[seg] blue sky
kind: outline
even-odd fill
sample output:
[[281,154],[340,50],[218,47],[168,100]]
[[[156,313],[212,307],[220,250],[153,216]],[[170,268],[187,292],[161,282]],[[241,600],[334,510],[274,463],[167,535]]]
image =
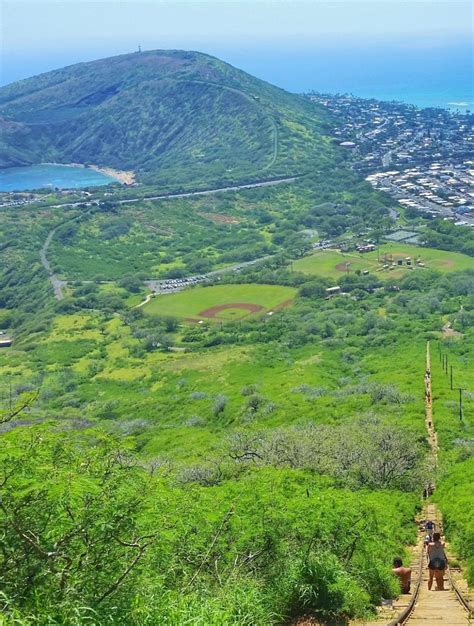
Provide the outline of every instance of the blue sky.
[[76,62],[133,51],[140,42],[144,49],[167,48],[195,49],[213,54],[247,69],[265,74],[265,59],[281,62],[285,55],[302,54],[306,49],[351,54],[351,50],[364,48],[369,56],[382,46],[402,55],[409,50],[422,55],[443,46],[463,44],[466,57],[466,43],[472,35],[472,6],[471,2],[410,0],[403,1],[385,0],[362,2],[355,0],[334,0],[327,2],[312,0],[268,1],[250,0],[235,2],[224,0],[211,2],[189,1],[129,1],[103,0],[99,2],[83,0],[66,0],[51,2],[39,0],[2,0],[0,16],[2,47],[1,51],[0,80],[1,84]]

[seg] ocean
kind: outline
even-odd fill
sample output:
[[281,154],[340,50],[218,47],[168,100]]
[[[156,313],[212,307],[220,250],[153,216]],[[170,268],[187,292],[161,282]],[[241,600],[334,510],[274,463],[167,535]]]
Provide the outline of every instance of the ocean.
[[473,75],[473,54],[471,41],[458,40],[427,45],[415,42],[396,45],[388,45],[371,43],[364,46],[345,43],[342,39],[332,44],[305,46],[283,44],[277,47],[269,46],[258,50],[222,51],[222,58],[256,76],[290,91],[299,93],[313,91],[328,93],[350,93],[359,97],[401,101],[423,107],[440,107],[455,110],[474,110]]
[[[384,41],[382,34],[377,34],[379,39],[360,43],[335,35],[332,41],[318,41],[316,35],[313,42],[299,42],[297,38],[261,43],[245,40],[239,48],[211,42],[204,46],[195,47],[191,43],[189,47],[215,56],[266,81],[296,93],[315,91],[327,93],[351,93],[359,97],[401,101],[423,107],[434,106],[459,110],[474,109],[473,78],[473,47],[471,39],[461,38],[422,41],[414,37],[396,41]],[[20,51],[4,60],[0,81],[0,85],[76,62],[96,59],[129,51],[90,47],[85,50],[76,50],[52,57],[48,52],[40,52],[33,58]],[[146,46],[151,49],[158,47],[156,43]]]
[[6,192],[13,191],[21,191],[44,188],[77,189],[89,187],[106,185],[117,181],[113,178],[102,173],[89,168],[50,164],[40,164],[29,166],[0,169],[0,191]]

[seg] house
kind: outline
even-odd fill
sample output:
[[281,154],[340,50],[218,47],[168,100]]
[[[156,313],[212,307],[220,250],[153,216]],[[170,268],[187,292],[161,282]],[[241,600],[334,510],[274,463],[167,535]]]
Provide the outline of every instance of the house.
[[376,248],[377,247],[373,244],[363,244],[365,245],[360,245],[356,248],[359,253],[365,253],[374,251]]
[[334,296],[332,295],[337,295],[341,293],[341,287],[339,286],[336,286],[325,289],[327,297]]

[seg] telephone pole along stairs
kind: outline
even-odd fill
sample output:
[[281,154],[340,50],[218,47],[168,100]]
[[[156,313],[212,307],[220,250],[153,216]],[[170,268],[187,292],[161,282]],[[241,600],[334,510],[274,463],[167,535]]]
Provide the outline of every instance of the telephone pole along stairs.
[[[429,574],[426,555],[421,536],[421,543],[418,576],[411,598],[405,596],[409,602],[398,618],[390,622],[389,626],[396,626],[400,624],[412,624],[418,626],[433,626],[437,624],[445,624],[449,626],[466,626],[473,623],[470,619],[469,602],[460,591],[454,581],[448,565],[446,572],[445,591],[437,591],[435,582],[432,590],[428,591],[428,578]],[[434,475],[437,469],[438,443],[433,417],[432,378],[430,356],[430,345],[427,341],[426,354],[426,368],[424,377],[425,389],[425,421],[431,453],[431,465]],[[437,531],[442,532],[442,516],[435,504],[429,503],[424,508],[424,517],[435,522]],[[425,489],[425,495],[429,497],[436,486],[432,481]]]

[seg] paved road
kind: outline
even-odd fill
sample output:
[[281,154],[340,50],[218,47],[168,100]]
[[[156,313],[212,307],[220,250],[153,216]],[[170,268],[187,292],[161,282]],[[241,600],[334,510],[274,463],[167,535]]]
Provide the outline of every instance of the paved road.
[[[293,176],[274,180],[240,185],[230,186],[200,191],[164,194],[152,196],[132,198],[117,200],[109,199],[117,204],[125,204],[148,201],[190,197],[216,194],[225,192],[234,191],[279,185],[286,183],[291,183],[297,181],[297,176]],[[91,202],[78,201],[71,203],[64,203],[55,205],[51,205],[51,208],[72,207],[76,207],[81,205],[92,206]]]
[[[219,275],[234,271],[240,271],[240,269],[271,259],[274,255],[269,255],[250,261],[238,263],[200,275],[189,277],[182,279],[150,279],[145,281],[145,285],[155,294],[170,293],[183,290],[183,289],[207,282],[210,279]],[[137,306],[143,306],[152,297],[147,295],[147,299]]]
[[389,167],[391,164],[393,155],[395,155],[400,152],[402,152],[409,148],[419,139],[424,135],[423,131],[418,131],[412,139],[405,143],[395,147],[386,152],[382,157],[382,163],[383,167]]

